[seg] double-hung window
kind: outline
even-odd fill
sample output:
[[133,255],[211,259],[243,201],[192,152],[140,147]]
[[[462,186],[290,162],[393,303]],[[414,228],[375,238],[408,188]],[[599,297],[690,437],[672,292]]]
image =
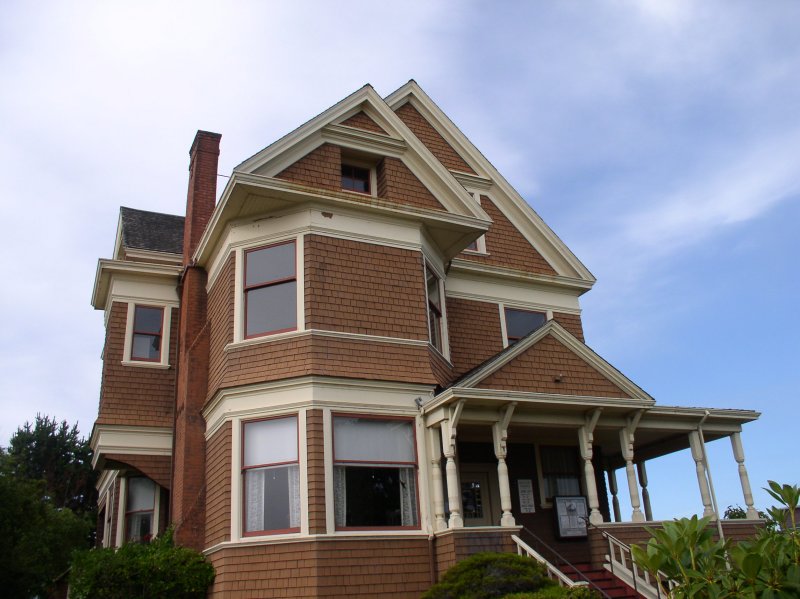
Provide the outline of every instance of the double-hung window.
[[245,266],[244,271],[245,337],[249,338],[297,329],[297,309],[296,246],[294,241],[247,250],[244,257]]
[[370,169],[346,164],[342,164],[341,169],[341,184],[343,190],[353,191],[361,193],[369,194],[371,190]]
[[246,535],[300,531],[300,499],[298,449],[298,424],[297,415],[245,422],[243,426],[243,455],[244,517],[243,530]]
[[577,449],[569,446],[539,446],[541,472],[544,500],[551,503],[553,496],[574,496],[581,495],[580,473],[581,471]]
[[416,452],[413,420],[407,419],[379,419],[363,416],[337,415],[333,421],[334,445],[334,489],[335,523],[337,528],[415,528],[419,526],[416,474]]
[[154,532],[154,518],[156,495],[156,484],[148,478],[142,477],[132,477],[127,479],[127,492],[125,516],[125,542],[147,542],[151,539]]
[[512,345],[533,331],[539,328],[545,324],[547,320],[546,314],[542,312],[531,311],[509,308],[505,308],[506,335],[508,341],[508,345]]
[[439,352],[443,351],[443,331],[441,280],[426,262],[425,269],[426,285],[427,289],[428,317],[428,323],[431,343]]
[[163,329],[164,309],[159,307],[136,305],[134,309],[133,329],[130,356],[132,360],[138,361],[157,362],[161,361],[161,353]]

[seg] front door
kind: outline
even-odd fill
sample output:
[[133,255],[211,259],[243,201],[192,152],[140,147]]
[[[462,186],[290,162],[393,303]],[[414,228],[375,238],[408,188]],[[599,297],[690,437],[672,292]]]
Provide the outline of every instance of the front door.
[[489,484],[489,477],[487,472],[461,472],[461,493],[464,522],[465,526],[489,526],[493,525],[492,495]]

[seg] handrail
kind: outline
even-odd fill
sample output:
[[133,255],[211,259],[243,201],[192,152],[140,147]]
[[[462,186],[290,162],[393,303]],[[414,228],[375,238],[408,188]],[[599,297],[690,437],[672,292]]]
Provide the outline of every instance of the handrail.
[[[662,572],[658,571],[654,585],[647,570],[642,573],[633,559],[630,547],[600,527],[596,527],[609,543],[609,553],[605,556],[606,560],[604,567],[617,577],[633,588],[637,592],[649,599],[660,599],[665,596],[662,592],[662,583],[670,590],[675,584]],[[669,590],[667,590],[667,598],[669,595]]]
[[516,543],[518,555],[524,555],[534,559],[545,566],[548,577],[555,580],[563,587],[567,587],[582,586],[586,584],[582,581],[578,582],[573,581],[541,555],[515,535],[512,535],[512,540]]
[[611,597],[592,581],[588,577],[565,558],[556,550],[528,528],[523,526],[522,530],[534,539],[536,543],[545,548],[551,554],[551,559],[555,558],[557,568],[563,572],[559,565],[567,568],[580,579],[579,585],[584,586],[588,586],[605,599],[611,599]]

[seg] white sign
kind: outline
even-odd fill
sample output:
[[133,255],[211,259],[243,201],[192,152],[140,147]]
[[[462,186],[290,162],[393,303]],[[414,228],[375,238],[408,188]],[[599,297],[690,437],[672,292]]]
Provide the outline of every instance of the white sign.
[[535,508],[533,488],[531,479],[520,479],[517,481],[521,513],[535,513]]

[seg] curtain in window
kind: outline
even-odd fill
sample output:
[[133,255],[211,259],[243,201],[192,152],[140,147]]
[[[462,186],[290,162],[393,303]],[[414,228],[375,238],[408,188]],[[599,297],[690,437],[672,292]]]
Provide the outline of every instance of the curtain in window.
[[399,469],[399,477],[401,489],[401,495],[400,499],[401,509],[401,522],[402,526],[415,526],[418,521],[417,516],[416,493],[414,470],[409,468]]
[[247,508],[246,519],[246,532],[264,530],[264,507],[266,480],[266,470],[249,470],[245,478],[246,480],[246,504]]
[[300,526],[300,495],[299,472],[298,466],[291,466],[288,470],[289,497],[290,515],[290,528],[296,528]]
[[346,504],[347,500],[346,481],[346,469],[343,467],[334,467],[334,487],[335,525],[338,527],[346,526]]

